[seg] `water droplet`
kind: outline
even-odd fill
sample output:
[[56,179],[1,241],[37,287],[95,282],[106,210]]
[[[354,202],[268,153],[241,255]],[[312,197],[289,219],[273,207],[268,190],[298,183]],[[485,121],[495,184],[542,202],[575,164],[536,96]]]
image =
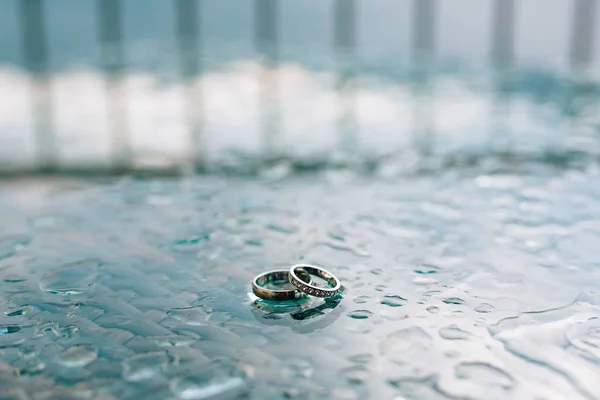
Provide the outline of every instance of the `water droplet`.
[[14,316],[29,315],[33,314],[36,310],[31,306],[27,305],[21,307],[8,309],[5,313],[8,317]]
[[95,361],[98,355],[98,349],[96,346],[88,344],[79,344],[71,347],[63,351],[57,358],[57,362],[62,365],[66,367],[74,368],[79,367],[84,367]]
[[353,301],[357,304],[362,304],[366,303],[370,300],[370,296],[362,295],[361,296],[357,296]]
[[249,238],[245,240],[244,243],[249,246],[260,247],[263,245],[262,240],[261,238]]
[[202,243],[210,240],[210,234],[204,234],[206,235],[194,236],[190,237],[181,239],[175,241],[173,245],[173,250],[184,253],[187,252],[195,253],[202,247]]
[[241,371],[236,370],[235,366],[227,362],[222,363],[218,362],[213,362],[205,369],[190,371],[189,376],[180,376],[170,381],[169,388],[174,395],[181,399],[188,400],[195,400],[223,398],[239,398],[247,389],[247,384]]
[[471,335],[471,333],[461,329],[456,325],[452,325],[444,327],[439,329],[439,334],[443,339],[452,340],[464,340],[468,339]]
[[190,325],[204,325],[210,316],[212,312],[211,308],[205,305],[201,305],[197,306],[184,308],[173,308],[167,311],[167,315],[183,322]]
[[151,378],[164,369],[173,360],[166,351],[154,352],[134,355],[123,361],[123,369],[122,376],[124,380],[134,382],[145,380]]
[[495,308],[494,306],[488,303],[483,303],[479,305],[474,309],[474,310],[479,313],[488,313],[492,312]]
[[66,265],[56,270],[46,273],[42,278],[40,284],[41,290],[50,293],[64,296],[77,295],[87,292],[95,283],[99,262],[95,261],[84,261]]
[[380,353],[383,355],[398,355],[402,356],[405,353],[416,352],[422,349],[428,348],[430,346],[432,339],[430,335],[426,333],[423,329],[417,326],[413,326],[392,333],[387,336],[387,338],[382,341],[379,346]]
[[60,337],[64,339],[68,339],[74,337],[80,329],[78,326],[74,325],[70,325],[60,329]]
[[8,235],[10,236],[0,237],[0,259],[7,258],[12,256],[18,251],[22,248],[26,246],[31,242],[31,238],[26,235]]
[[314,370],[312,364],[308,360],[297,358],[293,359],[286,360],[283,372],[285,377],[289,379],[306,378],[310,378],[314,375]]
[[28,279],[16,276],[11,276],[6,278],[5,279],[4,277],[3,282],[8,283],[20,283],[25,281]]
[[402,395],[400,399],[404,400],[405,399],[434,399],[439,400],[448,398],[448,397],[439,392],[439,386],[436,381],[436,377],[415,378],[407,377],[405,378],[388,380],[388,382],[394,389],[399,390]]
[[33,360],[29,362],[25,365],[25,366],[19,369],[19,374],[22,375],[26,375],[31,376],[36,375],[42,372],[46,368],[46,364],[40,360]]
[[465,301],[464,300],[457,297],[448,297],[450,298],[446,298],[442,299],[442,302],[446,304],[455,305],[461,305],[465,303]]
[[366,319],[372,316],[372,312],[368,310],[355,310],[350,312],[349,311],[348,315],[350,318],[357,319]]
[[455,369],[456,376],[460,379],[463,379],[475,382],[484,386],[499,386],[506,389],[510,389],[514,385],[513,378],[507,373],[499,368],[483,362],[465,362],[457,365]]
[[420,286],[429,286],[434,285],[439,283],[439,281],[429,276],[419,275],[417,275],[413,280],[413,284]]
[[420,274],[426,275],[429,274],[434,274],[439,272],[440,268],[434,265],[430,264],[423,264],[418,267],[414,269],[414,272]]
[[349,357],[348,359],[352,362],[356,364],[365,364],[369,362],[374,358],[372,354],[367,353],[363,353],[361,354],[357,354]]
[[438,307],[434,305],[431,305],[426,308],[426,309],[429,313],[436,314],[439,312],[439,307]]
[[58,327],[58,323],[54,322],[47,322],[37,326],[36,331],[37,334],[50,333],[54,333],[52,334],[58,335],[59,330]]
[[405,312],[401,312],[399,308],[395,307],[391,308],[387,308],[383,309],[379,312],[379,316],[380,316],[385,319],[392,321],[397,321],[399,320],[408,318],[408,316]]
[[284,315],[283,314],[273,313],[267,313],[262,316],[263,319],[270,320],[279,320],[284,319]]
[[179,335],[173,334],[175,335],[153,336],[147,338],[159,346],[164,347],[171,347],[188,346],[196,342],[198,339],[194,337],[186,335]]
[[266,228],[272,231],[285,234],[287,235],[291,235],[297,233],[299,229],[298,227],[290,223],[278,223],[272,222],[266,224]]
[[381,304],[383,304],[392,307],[400,307],[406,304],[407,300],[404,298],[400,296],[396,295],[387,295],[381,300]]
[[5,335],[18,332],[21,330],[21,327],[17,325],[0,325],[0,335]]
[[206,261],[213,261],[220,257],[224,249],[222,244],[215,242],[210,241],[201,243],[201,247],[199,249],[197,256],[200,259]]
[[383,270],[378,268],[376,269],[372,269],[370,272],[375,275],[381,275],[383,271]]
[[368,380],[370,374],[368,369],[362,365],[358,365],[349,367],[342,370],[341,373],[347,382],[352,385],[358,385],[362,384]]

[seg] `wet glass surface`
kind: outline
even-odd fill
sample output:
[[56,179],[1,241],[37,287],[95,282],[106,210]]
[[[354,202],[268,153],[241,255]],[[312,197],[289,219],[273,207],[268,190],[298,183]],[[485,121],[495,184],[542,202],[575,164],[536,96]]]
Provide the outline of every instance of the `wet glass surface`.
[[[0,239],[0,399],[269,399],[292,398],[354,399],[375,398],[440,399],[568,399],[598,398],[600,303],[597,253],[600,179],[595,170],[566,172],[537,164],[526,171],[495,173],[456,170],[429,176],[405,178],[363,177],[345,172],[332,172],[274,180],[200,177],[177,180],[119,179],[93,183],[70,179],[4,181],[0,189],[2,228]],[[337,274],[345,287],[343,296],[326,301],[313,298],[294,304],[258,302],[248,287],[253,276],[268,269],[283,268],[299,261],[319,264]]]

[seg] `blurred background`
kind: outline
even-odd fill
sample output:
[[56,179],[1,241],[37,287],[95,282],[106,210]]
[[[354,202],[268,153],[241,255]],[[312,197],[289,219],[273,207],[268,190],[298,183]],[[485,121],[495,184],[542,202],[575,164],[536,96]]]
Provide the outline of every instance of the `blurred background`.
[[[599,45],[599,6],[594,0],[0,0],[0,399],[329,399],[600,399],[600,308],[598,246],[600,235]],[[266,270],[285,269],[298,262],[320,264],[340,277],[345,292],[332,303],[314,298],[290,305],[266,303],[249,292],[249,281]]]
[[327,167],[348,167],[397,173],[491,160],[533,160],[582,164],[595,160],[600,149],[597,135],[598,8],[595,0],[419,0],[239,0],[234,3],[215,0],[96,0],[3,0],[0,9],[0,172],[11,175],[31,172],[100,173],[144,170],[172,174],[195,170],[224,170],[248,173],[274,168],[279,172]]

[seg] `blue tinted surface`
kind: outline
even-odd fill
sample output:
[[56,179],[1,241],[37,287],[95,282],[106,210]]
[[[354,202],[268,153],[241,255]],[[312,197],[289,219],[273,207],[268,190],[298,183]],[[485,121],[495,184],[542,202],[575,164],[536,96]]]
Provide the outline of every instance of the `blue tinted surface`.
[[[181,180],[119,180],[93,183],[67,179],[4,181],[0,190],[2,233],[0,240],[0,377],[2,398],[79,399],[333,398],[338,399],[391,398],[423,399],[444,398],[487,399],[596,398],[599,368],[597,239],[598,235],[598,175],[593,171],[558,171],[541,164],[497,174],[454,171],[408,179],[361,178],[348,173],[329,173],[271,181],[200,177]],[[264,270],[284,267],[299,260],[320,264],[337,274],[347,289],[342,297],[327,303],[312,299],[297,306],[259,303],[248,293],[251,278]]]

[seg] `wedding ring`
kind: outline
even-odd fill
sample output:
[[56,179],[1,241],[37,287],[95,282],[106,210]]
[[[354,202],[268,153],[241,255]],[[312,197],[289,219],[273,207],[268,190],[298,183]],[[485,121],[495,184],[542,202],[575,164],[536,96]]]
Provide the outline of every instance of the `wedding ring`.
[[[274,282],[290,282],[289,271],[287,270],[274,270],[261,273],[254,278],[252,282],[252,290],[255,295],[265,300],[274,301],[286,301],[299,299],[304,297],[307,295],[295,289],[271,289],[265,288],[266,284]],[[310,275],[306,272],[302,271],[295,277],[302,282],[307,283],[311,283]]]
[[[314,296],[323,298],[332,297],[340,293],[341,289],[341,285],[338,279],[330,272],[318,266],[307,264],[298,264],[291,267],[289,273],[289,280],[301,292]],[[307,281],[300,278],[304,276],[304,272],[321,278],[331,285],[329,288],[321,287],[314,285],[312,281]]]

